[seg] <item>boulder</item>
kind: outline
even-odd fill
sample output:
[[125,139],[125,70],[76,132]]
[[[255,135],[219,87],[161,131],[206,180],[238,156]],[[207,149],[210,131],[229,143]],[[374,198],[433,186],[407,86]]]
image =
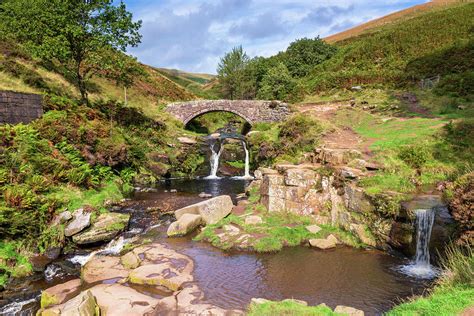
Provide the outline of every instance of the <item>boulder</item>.
[[342,165],[346,164],[355,159],[363,156],[359,151],[351,149],[337,149],[321,148],[317,148],[316,151],[318,161],[325,164],[336,165]]
[[69,237],[74,235],[80,232],[86,228],[90,226],[90,221],[91,213],[89,212],[85,212],[83,208],[82,208],[75,210],[72,215],[73,217],[72,221],[66,226],[64,232],[65,236]]
[[356,309],[352,307],[345,306],[339,305],[334,309],[334,312],[340,314],[351,316],[364,316],[364,312],[361,310]]
[[226,233],[227,234],[231,236],[235,236],[240,234],[240,229],[237,227],[233,225],[229,224],[230,225],[224,225],[223,228]]
[[100,215],[97,219],[95,223],[87,230],[78,234],[73,236],[73,241],[77,244],[88,244],[92,243],[110,241],[128,226],[130,216],[129,214],[113,213],[106,213]]
[[63,303],[80,293],[81,281],[80,279],[76,279],[54,286],[45,290],[41,294],[41,308],[47,308],[53,305],[58,305]]
[[350,230],[357,235],[360,240],[367,245],[374,247],[376,247],[377,244],[375,239],[371,232],[367,230],[366,226],[365,226],[361,224],[350,224]]
[[305,227],[310,233],[315,234],[319,232],[320,230],[321,232],[321,227],[317,225],[310,225]]
[[256,215],[250,215],[245,218],[245,224],[248,225],[257,225],[263,223],[263,221],[261,217]]
[[216,223],[231,213],[233,206],[232,200],[230,196],[226,195],[222,195],[196,204],[191,205],[175,211],[175,215],[178,220],[185,214],[197,214],[201,215],[203,221],[207,224],[214,224]]
[[336,242],[335,244],[334,240],[322,239],[310,239],[309,242],[312,247],[314,247],[325,250],[325,249],[329,249],[337,247],[336,246]]
[[257,180],[261,180],[263,178],[263,174],[261,170],[258,169],[254,171],[254,178]]
[[61,247],[50,247],[43,253],[36,253],[32,255],[29,259],[29,260],[32,265],[32,267],[35,272],[41,272],[45,270],[46,266],[59,257],[61,253]]
[[196,140],[189,137],[178,137],[178,141],[182,144],[189,145],[193,145],[197,143],[197,141]]
[[286,200],[283,198],[275,197],[266,195],[262,195],[261,200],[261,202],[269,212],[280,212],[285,210],[286,208]]
[[338,238],[332,234],[330,234],[330,235],[326,237],[326,240],[333,242],[336,244],[340,244],[340,242]]
[[167,234],[169,236],[182,236],[188,234],[200,225],[202,221],[201,215],[193,214],[183,214],[178,220],[174,222],[168,227]]
[[200,199],[201,198],[211,198],[212,196],[213,195],[208,193],[202,192],[199,194]]

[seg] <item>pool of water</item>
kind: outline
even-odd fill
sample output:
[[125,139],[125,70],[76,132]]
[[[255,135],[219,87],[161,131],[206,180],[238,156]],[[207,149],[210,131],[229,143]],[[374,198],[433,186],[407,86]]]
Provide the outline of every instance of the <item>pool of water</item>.
[[[139,192],[118,211],[132,213],[129,230],[122,237],[142,236],[166,244],[170,247],[191,257],[195,263],[195,281],[204,292],[206,302],[228,309],[245,309],[253,296],[274,300],[290,298],[305,300],[311,305],[324,303],[333,308],[337,305],[348,305],[364,310],[367,315],[380,315],[402,300],[414,294],[419,294],[430,285],[427,281],[409,277],[399,272],[397,267],[407,263],[407,259],[374,250],[361,250],[345,247],[322,251],[303,246],[283,249],[280,253],[262,254],[239,252],[224,252],[205,243],[192,241],[192,236],[177,238],[166,238],[166,229],[173,218],[164,216],[162,211],[171,211],[202,200],[197,194],[204,192],[214,195],[230,194],[235,201],[244,190],[247,181],[230,179],[210,180],[199,179],[197,180],[183,180],[161,183],[151,192]],[[40,290],[60,281],[53,278],[48,282],[38,281],[29,286]],[[64,264],[68,258],[63,258],[54,264]],[[31,301],[27,305],[33,311]]]

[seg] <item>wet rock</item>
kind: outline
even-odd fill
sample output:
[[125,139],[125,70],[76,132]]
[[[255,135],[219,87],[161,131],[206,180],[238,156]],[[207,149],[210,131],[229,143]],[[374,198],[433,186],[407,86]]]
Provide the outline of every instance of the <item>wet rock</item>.
[[310,233],[315,234],[319,232],[320,230],[321,232],[321,227],[320,227],[317,225],[310,225],[305,227]]
[[207,224],[214,224],[231,213],[233,206],[232,200],[230,196],[226,195],[222,195],[199,203],[188,206],[179,210],[175,211],[175,215],[178,220],[185,214],[198,214],[202,216],[203,221]]
[[65,236],[69,237],[74,235],[80,232],[86,228],[90,226],[90,221],[91,213],[89,212],[85,212],[83,208],[80,208],[73,212],[73,218],[71,222],[67,225],[64,231]]
[[415,253],[415,249],[413,240],[415,229],[414,225],[412,223],[408,223],[394,222],[391,227],[389,242],[390,245],[397,249],[402,250],[405,255],[409,256],[413,256]]
[[95,298],[89,289],[88,291],[83,292],[74,298],[70,300],[63,304],[52,307],[44,310],[40,310],[37,314],[44,316],[60,315],[67,316],[81,315],[82,316],[100,316],[100,310]]
[[257,225],[263,223],[263,221],[261,217],[256,215],[250,215],[252,216],[247,216],[245,219],[245,224],[248,225]]
[[334,240],[322,239],[310,239],[309,242],[311,246],[317,248],[325,250],[325,249],[329,249],[337,247],[336,246],[336,242],[335,244]]
[[120,261],[123,266],[128,269],[133,269],[137,268],[140,264],[141,261],[139,257],[132,251],[129,252],[121,257]]
[[178,220],[174,222],[168,227],[167,234],[169,236],[183,236],[191,232],[195,229],[201,224],[202,220],[202,216],[195,214],[183,214]]
[[194,139],[187,137],[178,137],[178,141],[182,144],[187,145],[192,145],[197,144],[197,141]]
[[95,222],[88,230],[81,233],[73,236],[73,241],[78,244],[88,244],[92,243],[110,241],[128,226],[130,214],[113,213],[106,213],[100,215]]
[[50,247],[52,248],[48,248],[45,252],[41,254],[39,253],[32,255],[29,259],[30,263],[32,264],[33,270],[37,272],[41,272],[45,270],[46,266],[59,257],[59,256],[61,252],[61,247]]
[[212,196],[213,195],[208,193],[202,192],[199,194],[200,199],[201,198],[211,198]]
[[54,305],[58,305],[63,303],[80,293],[81,281],[80,279],[75,279],[65,283],[54,286],[45,290],[41,294],[41,308],[47,308]]
[[169,261],[156,264],[143,265],[131,271],[128,280],[131,283],[136,284],[147,285],[160,286],[172,291],[177,291],[182,287],[183,283],[192,281],[194,277],[189,273],[185,273],[178,268],[173,262]]
[[84,266],[81,271],[81,278],[84,282],[89,284],[112,279],[123,280],[127,278],[129,274],[130,270],[123,266],[121,262],[120,257],[104,256],[95,256],[87,262]]
[[131,288],[118,284],[100,284],[91,288],[90,291],[94,296],[96,298],[97,304],[100,307],[101,315],[128,316],[139,316],[148,314],[152,312],[154,307],[158,304],[158,299],[142,294]]
[[364,312],[361,310],[356,309],[352,307],[345,306],[339,305],[334,309],[334,312],[337,313],[350,316],[364,316]]

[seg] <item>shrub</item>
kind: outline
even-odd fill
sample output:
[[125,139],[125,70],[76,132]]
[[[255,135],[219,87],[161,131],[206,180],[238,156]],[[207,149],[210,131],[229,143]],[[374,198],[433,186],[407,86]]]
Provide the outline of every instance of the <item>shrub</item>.
[[287,153],[295,153],[302,150],[305,151],[312,151],[314,147],[318,142],[324,130],[320,122],[310,116],[302,114],[297,114],[289,118],[281,127],[279,135],[283,147]]
[[474,244],[474,173],[470,173],[461,177],[455,182],[453,187],[449,194],[450,199],[449,202],[449,207],[452,215],[459,225],[459,235],[458,244]]
[[402,147],[399,151],[398,157],[411,167],[419,171],[428,161],[432,159],[432,154],[430,149],[427,144],[418,144],[414,145],[409,145]]

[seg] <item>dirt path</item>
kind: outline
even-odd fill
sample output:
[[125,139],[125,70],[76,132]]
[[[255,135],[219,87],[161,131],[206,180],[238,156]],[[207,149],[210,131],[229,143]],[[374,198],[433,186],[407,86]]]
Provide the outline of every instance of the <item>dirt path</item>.
[[[324,146],[328,148],[337,149],[353,149],[358,150],[364,154],[365,158],[370,158],[372,154],[369,147],[372,142],[363,139],[352,129],[348,127],[335,127],[334,131],[325,134],[321,139]],[[333,123],[335,119],[335,115],[338,110],[350,106],[348,101],[342,101],[344,102],[324,103],[303,104],[297,107],[298,111],[302,113],[306,113],[320,119]]]

